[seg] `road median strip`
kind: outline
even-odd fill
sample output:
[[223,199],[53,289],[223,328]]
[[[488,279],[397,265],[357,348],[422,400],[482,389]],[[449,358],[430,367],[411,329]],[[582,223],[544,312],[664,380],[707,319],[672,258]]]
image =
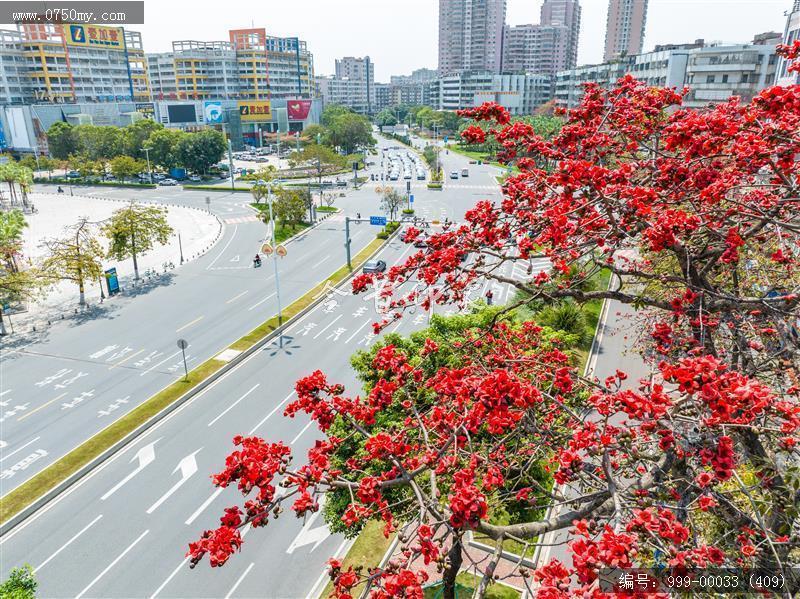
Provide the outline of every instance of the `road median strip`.
[[[278,327],[278,317],[274,316],[219,352],[230,350],[241,352],[230,361],[218,360],[219,353],[190,371],[188,375],[163,389],[15,489],[0,499],[0,536],[5,534],[63,492],[162,419],[212,383],[271,340]],[[345,265],[335,272],[283,310],[284,329],[293,320],[300,317],[324,299],[324,291],[347,281],[360,266],[383,248],[390,240],[374,239],[352,259],[354,267],[352,274]]]

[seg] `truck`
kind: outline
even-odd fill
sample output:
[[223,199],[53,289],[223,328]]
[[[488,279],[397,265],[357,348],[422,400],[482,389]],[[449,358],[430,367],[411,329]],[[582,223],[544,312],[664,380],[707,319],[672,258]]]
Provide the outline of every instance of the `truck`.
[[174,167],[169,170],[169,176],[176,180],[181,180],[186,179],[187,176],[186,169],[177,167]]

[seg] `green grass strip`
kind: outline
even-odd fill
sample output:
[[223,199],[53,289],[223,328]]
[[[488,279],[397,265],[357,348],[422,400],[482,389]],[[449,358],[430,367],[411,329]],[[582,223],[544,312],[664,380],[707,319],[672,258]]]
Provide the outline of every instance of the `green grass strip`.
[[233,188],[229,186],[198,185],[183,185],[183,189],[188,190],[204,190],[208,191],[229,192],[251,192],[251,188],[247,187],[237,186]]
[[[392,542],[394,535],[390,535],[388,539],[384,537],[383,532],[384,526],[382,522],[374,521],[368,521],[350,549],[342,561],[342,570],[346,571],[349,566],[363,566],[365,574],[367,568],[377,567]],[[329,580],[323,592],[319,595],[320,599],[329,597],[333,591],[332,584]],[[360,596],[364,585],[360,584],[351,591],[352,596],[356,597]]]
[[[211,358],[189,372],[187,380],[182,379],[168,386],[33,477],[0,499],[0,522],[6,521],[123,438],[225,366],[225,362]],[[311,305],[327,284],[335,285],[344,280],[351,272],[344,266],[283,310],[284,322]],[[244,352],[277,328],[277,317],[272,317],[228,347]],[[382,245],[383,241],[375,239],[371,242],[351,260],[355,270]]]

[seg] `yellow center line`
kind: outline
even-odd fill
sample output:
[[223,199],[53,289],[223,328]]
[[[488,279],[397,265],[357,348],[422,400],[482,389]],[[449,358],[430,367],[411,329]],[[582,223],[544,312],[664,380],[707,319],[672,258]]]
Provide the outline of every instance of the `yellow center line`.
[[17,419],[18,422],[21,421],[37,412],[42,409],[59,400],[68,394],[65,392],[55,398],[36,408],[28,412],[22,416]]
[[204,318],[204,316],[201,316],[196,319],[184,325],[176,330],[176,333],[181,331],[195,324]]
[[140,349],[140,350],[122,359],[110,367],[109,370],[111,370],[122,364],[127,361],[136,356],[144,351],[144,349]]
[[243,296],[248,293],[248,290],[246,290],[241,293],[227,301],[226,304],[229,304],[235,301]]

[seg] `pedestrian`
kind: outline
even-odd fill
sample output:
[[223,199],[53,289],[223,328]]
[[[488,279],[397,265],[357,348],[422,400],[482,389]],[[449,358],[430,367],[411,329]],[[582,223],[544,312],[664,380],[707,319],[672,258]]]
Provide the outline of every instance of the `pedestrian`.
[[487,305],[491,307],[493,299],[493,294],[490,288],[485,294]]

